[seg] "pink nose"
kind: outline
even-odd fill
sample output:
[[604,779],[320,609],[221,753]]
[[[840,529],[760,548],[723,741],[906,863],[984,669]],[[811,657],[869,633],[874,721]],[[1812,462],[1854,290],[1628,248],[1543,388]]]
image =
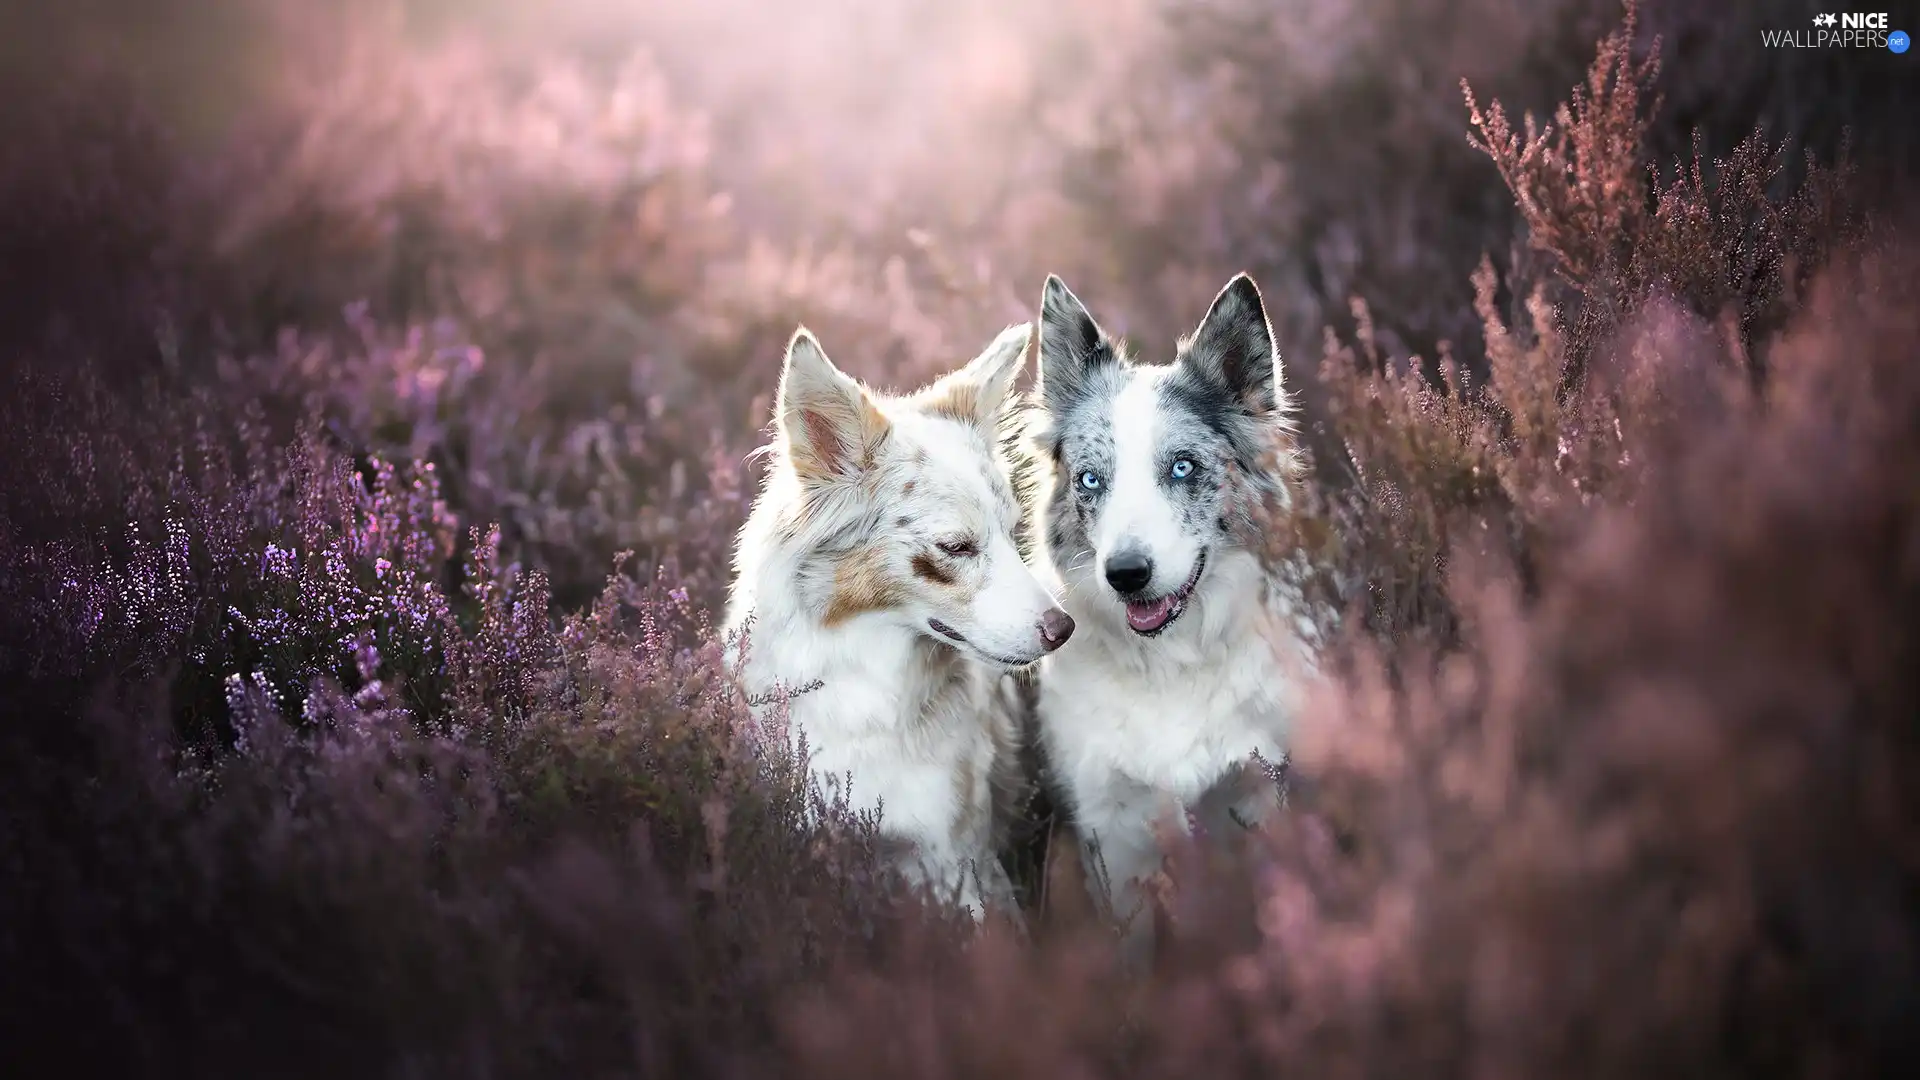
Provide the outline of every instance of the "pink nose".
[[1063,611],[1056,608],[1048,610],[1042,617],[1039,624],[1040,633],[1047,652],[1055,651],[1070,638],[1075,628],[1074,620]]

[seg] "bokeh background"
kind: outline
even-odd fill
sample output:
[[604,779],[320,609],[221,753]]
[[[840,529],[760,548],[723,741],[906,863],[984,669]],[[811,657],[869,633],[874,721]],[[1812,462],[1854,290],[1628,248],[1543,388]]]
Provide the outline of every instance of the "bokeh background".
[[[1760,30],[1811,28],[1808,5],[1396,0],[700,0],[68,0],[0,10],[0,570],[3,1051],[33,1075],[108,1067],[141,1075],[673,1076],[1880,1075],[1916,1051],[1915,624],[1920,578],[1920,386],[1909,196],[1920,160],[1913,58],[1883,49],[1764,49]],[[1125,981],[1056,854],[1061,824],[1038,796],[1011,855],[1035,930],[967,946],[955,917],[876,871],[872,823],[809,801],[794,764],[751,752],[710,641],[785,339],[804,320],[844,368],[900,388],[947,369],[1034,308],[1045,273],[1061,273],[1107,327],[1159,360],[1238,270],[1262,284],[1317,471],[1300,513],[1271,527],[1275,557],[1307,553],[1347,617],[1333,685],[1303,724],[1294,815],[1250,852],[1179,852],[1178,939],[1154,979]]]

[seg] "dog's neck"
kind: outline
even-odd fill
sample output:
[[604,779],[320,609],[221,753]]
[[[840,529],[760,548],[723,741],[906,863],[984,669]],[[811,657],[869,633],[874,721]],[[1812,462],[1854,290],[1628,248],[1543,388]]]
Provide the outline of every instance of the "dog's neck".
[[966,676],[968,661],[956,648],[873,613],[828,625],[819,606],[791,593],[776,600],[762,592],[762,602],[747,613],[741,624],[746,633],[747,667],[744,672],[749,705],[772,705],[806,696],[807,706],[830,709],[835,698],[855,685],[885,685],[898,700],[902,719],[917,718],[927,713]]

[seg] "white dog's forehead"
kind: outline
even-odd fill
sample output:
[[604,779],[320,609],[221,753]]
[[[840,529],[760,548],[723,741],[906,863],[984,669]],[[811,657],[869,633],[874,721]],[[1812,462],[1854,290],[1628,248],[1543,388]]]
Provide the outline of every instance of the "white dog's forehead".
[[928,525],[955,531],[1012,530],[1017,523],[1018,505],[1001,464],[982,434],[959,423],[941,418],[925,418],[903,439],[912,499],[917,518]]

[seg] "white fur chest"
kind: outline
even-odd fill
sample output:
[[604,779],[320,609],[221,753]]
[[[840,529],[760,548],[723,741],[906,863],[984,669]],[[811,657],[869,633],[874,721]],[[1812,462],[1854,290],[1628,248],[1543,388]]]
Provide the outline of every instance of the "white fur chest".
[[831,631],[786,632],[785,628],[756,626],[740,678],[757,718],[775,725],[783,721],[790,744],[806,743],[810,775],[830,797],[840,794],[855,811],[882,811],[884,830],[912,841],[924,855],[938,859],[977,855],[992,831],[988,793],[998,746],[985,717],[986,678],[976,665],[968,663],[930,667],[922,653],[928,646],[891,627],[858,621]]
[[1256,751],[1275,763],[1282,759],[1313,659],[1293,632],[1287,599],[1271,587],[1249,555],[1222,557],[1214,590],[1170,634],[1154,639],[1138,637],[1114,616],[1112,601],[1091,590],[1069,590],[1069,608],[1083,628],[1075,641],[1042,664],[1039,720],[1050,763],[1077,802],[1099,797],[1100,789],[1143,788],[1190,805],[1227,770]]
[[1159,864],[1159,830],[1185,828],[1190,816],[1218,829],[1223,813],[1242,821],[1256,820],[1271,808],[1256,790],[1223,783],[1255,751],[1274,764],[1283,760],[1310,662],[1263,591],[1229,588],[1215,595],[1222,603],[1187,613],[1193,633],[1161,639],[1140,638],[1089,604],[1084,628],[1072,644],[1044,662],[1040,678],[1039,730],[1049,765],[1068,802],[1082,841],[1089,888],[1132,924],[1128,939],[1137,950],[1150,938],[1150,922],[1136,918],[1144,898],[1139,885]]
[[[1051,763],[1072,790],[1101,785],[1105,773],[1191,804],[1228,769],[1256,751],[1276,762],[1284,751],[1299,690],[1270,643],[1250,636],[1197,663],[1139,665],[1137,657],[1122,659],[1103,641],[1089,641],[1085,650],[1069,650],[1048,659],[1042,670],[1040,714]],[[1135,648],[1132,642],[1117,642],[1121,649]]]

